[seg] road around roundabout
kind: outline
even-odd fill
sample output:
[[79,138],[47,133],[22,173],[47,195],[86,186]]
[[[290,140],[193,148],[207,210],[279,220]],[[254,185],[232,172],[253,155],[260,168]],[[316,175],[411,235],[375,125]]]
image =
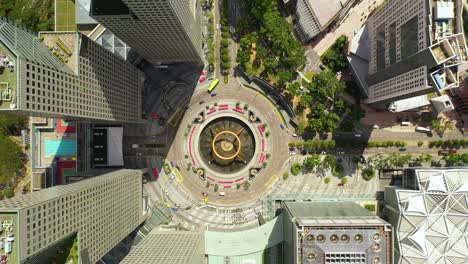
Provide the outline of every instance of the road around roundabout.
[[[271,156],[266,160],[267,166],[261,170],[259,175],[250,182],[250,187],[237,189],[235,185],[228,189],[224,189],[221,183],[217,194],[214,190],[213,186],[206,188],[206,182],[201,180],[197,175],[187,170],[185,166],[181,167],[177,178],[180,184],[187,194],[192,196],[192,198],[201,200],[206,199],[208,204],[226,207],[239,206],[253,202],[264,196],[282,174],[282,172],[289,155],[287,143],[292,136],[287,129],[281,129],[280,124],[284,124],[277,108],[263,95],[256,91],[238,84],[233,86],[236,81],[232,79],[230,85],[219,84],[215,91],[218,95],[213,97],[208,93],[205,88],[200,87],[196,88],[189,104],[190,105],[182,119],[172,145],[168,152],[166,160],[170,161],[181,160],[186,160],[184,155],[188,155],[186,146],[187,144],[187,127],[192,125],[193,119],[201,112],[206,111],[205,106],[213,107],[215,103],[219,104],[229,103],[230,107],[235,107],[236,101],[242,104],[248,104],[250,109],[256,113],[267,126],[266,130],[270,132],[268,139],[268,152]],[[220,196],[218,192],[225,192],[226,196]],[[207,197],[203,197],[202,193],[208,193]],[[249,176],[247,172],[244,178],[248,179]],[[200,100],[205,102],[199,105]]]

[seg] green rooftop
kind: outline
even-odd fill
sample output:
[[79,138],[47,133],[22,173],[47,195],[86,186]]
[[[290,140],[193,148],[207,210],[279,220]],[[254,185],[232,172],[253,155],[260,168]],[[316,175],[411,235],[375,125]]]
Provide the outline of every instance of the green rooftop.
[[358,217],[364,216],[367,217],[372,217],[372,214],[367,210],[355,203],[351,202],[285,202],[286,208],[290,213],[293,217],[300,218],[335,218]]

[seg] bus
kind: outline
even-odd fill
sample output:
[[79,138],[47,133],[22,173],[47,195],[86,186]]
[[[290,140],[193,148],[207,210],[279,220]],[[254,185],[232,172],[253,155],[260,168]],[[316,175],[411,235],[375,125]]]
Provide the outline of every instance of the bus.
[[219,82],[219,79],[215,79],[211,84],[208,89],[208,93],[210,93],[215,89]]

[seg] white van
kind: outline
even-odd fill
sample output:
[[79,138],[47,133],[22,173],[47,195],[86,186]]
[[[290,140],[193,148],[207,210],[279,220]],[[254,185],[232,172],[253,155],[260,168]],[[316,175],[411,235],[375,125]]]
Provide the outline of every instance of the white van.
[[427,128],[423,127],[416,127],[416,129],[414,129],[418,132],[430,132],[431,130]]
[[408,126],[413,125],[409,122],[401,122],[401,126]]
[[5,245],[5,253],[9,254],[10,253],[12,252],[12,242],[6,242]]

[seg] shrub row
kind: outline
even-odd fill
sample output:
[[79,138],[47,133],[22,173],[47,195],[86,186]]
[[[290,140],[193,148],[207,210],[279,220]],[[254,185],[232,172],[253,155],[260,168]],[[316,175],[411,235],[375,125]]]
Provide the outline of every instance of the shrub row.
[[71,57],[72,53],[59,38],[58,40],[57,38],[56,43],[69,57],[70,55]]
[[429,146],[430,148],[435,147],[444,147],[457,148],[461,147],[463,148],[468,147],[468,140],[458,139],[450,139],[448,140],[437,140],[429,142]]
[[371,148],[374,147],[402,147],[406,146],[406,142],[402,141],[378,141],[374,142],[369,142],[367,143],[367,147]]
[[331,149],[336,147],[336,142],[333,140],[324,141],[316,140],[306,140],[308,141],[300,142],[290,142],[288,143],[289,147],[296,147],[303,148],[308,150],[317,149]]

